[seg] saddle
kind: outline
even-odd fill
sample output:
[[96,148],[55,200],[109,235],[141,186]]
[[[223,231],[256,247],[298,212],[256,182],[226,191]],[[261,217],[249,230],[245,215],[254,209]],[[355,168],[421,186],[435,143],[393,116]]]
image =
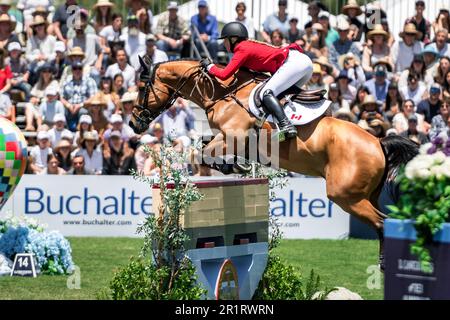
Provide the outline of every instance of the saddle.
[[[303,104],[318,102],[325,99],[325,95],[327,91],[325,89],[309,90],[305,90],[298,88],[295,84],[293,86],[284,91],[276,97],[281,101],[286,98],[287,95],[291,95],[290,98],[291,101],[296,102]],[[260,98],[261,91],[264,90],[265,85],[267,81],[266,81],[256,89],[254,96],[254,100],[255,104],[258,108],[262,107],[262,102]]]

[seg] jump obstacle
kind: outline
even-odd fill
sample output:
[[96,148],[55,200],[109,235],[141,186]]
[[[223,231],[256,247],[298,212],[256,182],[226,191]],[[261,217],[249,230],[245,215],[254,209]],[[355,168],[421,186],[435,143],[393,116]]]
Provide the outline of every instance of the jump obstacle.
[[[210,180],[193,182],[204,196],[203,199],[192,204],[181,218],[181,223],[189,237],[188,241],[185,246],[187,255],[191,260],[196,268],[198,280],[207,290],[207,299],[247,300],[251,299],[265,270],[268,257],[268,232],[269,188],[267,179],[235,179],[231,180]],[[158,209],[161,203],[160,190],[157,186],[153,186],[153,212],[158,213]]]

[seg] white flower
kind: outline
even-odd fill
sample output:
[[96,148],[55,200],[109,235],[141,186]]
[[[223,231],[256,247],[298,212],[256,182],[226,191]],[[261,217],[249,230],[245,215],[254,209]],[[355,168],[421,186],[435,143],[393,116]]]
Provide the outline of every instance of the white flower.
[[419,153],[423,155],[427,154],[428,149],[433,145],[430,141],[429,143],[423,144],[419,149]]
[[435,165],[437,164],[439,165],[445,162],[443,161],[446,161],[446,156],[442,151],[438,151],[432,155],[433,160],[433,164]]
[[426,179],[430,177],[431,176],[431,172],[430,170],[426,168],[423,168],[416,171],[418,179],[419,178]]

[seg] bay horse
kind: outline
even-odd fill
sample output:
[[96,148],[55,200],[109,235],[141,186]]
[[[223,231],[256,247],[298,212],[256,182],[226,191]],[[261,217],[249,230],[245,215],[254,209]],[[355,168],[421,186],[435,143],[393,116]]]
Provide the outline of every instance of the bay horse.
[[[279,167],[297,173],[325,178],[327,197],[346,211],[376,229],[380,241],[380,265],[383,269],[383,222],[387,215],[380,210],[378,199],[385,182],[392,179],[400,165],[408,161],[417,154],[417,146],[408,140],[397,136],[384,138],[380,140],[355,124],[324,115],[310,123],[298,127],[297,138],[284,141],[279,144]],[[138,133],[144,132],[155,118],[170,106],[178,96],[193,102],[206,111],[207,117],[210,127],[220,130],[220,134],[216,135],[212,141],[207,144],[204,150],[215,150],[222,148],[227,155],[226,136],[236,130],[247,131],[255,127],[256,118],[248,111],[248,101],[250,92],[258,83],[257,76],[250,71],[240,70],[228,82],[222,82],[207,75],[200,67],[199,60],[178,60],[157,64],[152,67],[150,61],[141,59],[142,71],[140,75],[138,100],[129,124]],[[265,128],[272,128],[266,124]]]

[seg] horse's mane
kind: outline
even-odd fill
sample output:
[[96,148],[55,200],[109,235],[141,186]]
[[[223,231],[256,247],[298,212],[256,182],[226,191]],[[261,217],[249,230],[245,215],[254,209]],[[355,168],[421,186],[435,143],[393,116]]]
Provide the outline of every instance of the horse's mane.
[[[152,83],[154,83],[156,72],[160,66],[169,64],[183,61],[190,62],[198,62],[201,60],[190,58],[182,58],[180,59],[174,60],[161,62],[157,63],[152,66],[152,70],[151,79]],[[246,68],[241,68],[238,72],[238,74],[242,74],[249,75],[256,79],[259,78],[266,78],[267,76],[266,74],[258,72],[256,72]],[[225,67],[225,65],[219,64],[219,66],[224,67]]]

